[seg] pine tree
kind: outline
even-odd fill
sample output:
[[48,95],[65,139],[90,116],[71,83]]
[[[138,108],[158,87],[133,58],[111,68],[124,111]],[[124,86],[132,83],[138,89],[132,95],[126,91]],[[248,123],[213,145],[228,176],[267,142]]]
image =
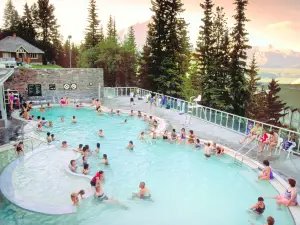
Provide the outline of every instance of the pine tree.
[[151,49],[148,44],[147,42],[143,47],[143,50],[139,59],[138,79],[139,88],[140,87],[148,90],[152,90],[153,88],[152,79],[150,79],[149,73],[151,65],[151,59],[150,55],[151,53]]
[[213,23],[212,27],[213,29],[212,36],[213,34],[212,43],[212,57],[210,60],[211,64],[213,65],[211,69],[212,73],[210,76],[210,80],[213,81],[208,88],[208,93],[210,96],[211,101],[208,105],[211,107],[216,108],[222,110],[230,110],[230,95],[228,87],[230,79],[229,75],[230,59],[230,44],[228,32],[227,21],[225,17],[224,9],[221,7],[217,7],[213,19]]
[[103,42],[105,38],[102,24],[100,28],[99,38],[99,42]]
[[259,112],[264,112],[265,102],[266,98],[262,99],[262,97],[266,95],[265,94],[264,92],[258,92],[258,83],[260,79],[259,75],[258,74],[259,69],[256,62],[255,54],[254,53],[251,63],[248,73],[249,79],[248,84],[249,98],[246,104],[246,117],[253,119],[258,119],[263,120],[262,116],[264,116]]
[[213,34],[213,9],[214,5],[212,0],[204,0],[204,3],[201,3],[200,6],[203,10],[205,16],[201,19],[203,23],[200,27],[199,36],[198,36],[196,52],[197,61],[199,66],[197,77],[194,77],[200,85],[201,87],[201,92],[204,105],[210,105],[211,99],[211,89],[214,85],[213,62],[213,43],[214,39]]
[[234,3],[236,7],[235,12],[237,13],[233,17],[236,21],[231,34],[232,44],[231,59],[230,74],[231,76],[230,89],[232,101],[233,112],[239,115],[243,116],[245,113],[245,104],[249,98],[249,94],[247,88],[247,81],[245,75],[247,71],[247,62],[246,64],[247,56],[247,51],[250,47],[248,44],[248,37],[247,39],[248,34],[246,30],[245,25],[248,20],[245,12],[248,5],[248,0],[235,0]]
[[3,18],[4,22],[4,29],[12,31],[16,31],[20,21],[20,19],[17,11],[11,0],[7,0],[4,10],[4,14]]
[[117,38],[116,23],[112,16],[110,14],[109,20],[107,26],[107,38],[115,42],[117,42]]
[[281,126],[281,123],[279,122],[280,118],[286,115],[284,112],[286,108],[286,103],[284,103],[280,100],[279,99],[278,93],[279,93],[281,89],[275,79],[272,79],[268,86],[268,92],[266,98],[266,105],[264,114],[265,118],[265,122],[272,125]]
[[98,19],[98,15],[96,11],[96,0],[90,0],[90,4],[88,10],[89,15],[88,16],[88,22],[89,24],[87,28],[86,27],[85,43],[86,49],[91,48],[97,45],[101,40],[101,36],[99,28],[100,20]]
[[180,55],[182,54],[180,47],[182,44],[182,31],[178,29],[182,26],[180,15],[183,11],[183,5],[180,0],[152,0],[152,10],[154,14],[149,25],[148,36],[147,40],[150,48],[150,56],[149,60],[154,63],[149,63],[149,75],[152,80],[152,90],[172,95],[177,96],[181,93],[181,87],[183,83],[184,75],[181,70],[183,68]]
[[37,34],[34,27],[34,22],[30,8],[29,8],[27,3],[26,2],[24,6],[24,10],[23,14],[22,19],[20,22],[18,30],[24,39],[29,40],[34,40]]

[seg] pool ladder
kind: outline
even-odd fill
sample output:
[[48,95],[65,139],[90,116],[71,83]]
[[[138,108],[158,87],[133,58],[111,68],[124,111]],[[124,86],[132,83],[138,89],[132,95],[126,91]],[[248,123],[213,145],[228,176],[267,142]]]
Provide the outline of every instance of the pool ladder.
[[[236,152],[234,159],[234,164],[240,167],[242,167],[243,163],[243,156],[241,154],[237,153]],[[240,156],[241,158],[241,160],[240,160],[236,157]]]

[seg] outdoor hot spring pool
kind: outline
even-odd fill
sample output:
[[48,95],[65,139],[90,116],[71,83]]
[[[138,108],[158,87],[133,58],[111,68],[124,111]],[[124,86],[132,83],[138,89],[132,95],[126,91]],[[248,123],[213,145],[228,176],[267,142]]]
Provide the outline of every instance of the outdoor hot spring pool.
[[[77,110],[69,108],[54,107],[41,114],[38,110],[33,110],[32,114],[36,117],[39,115],[53,122],[54,128],[45,129],[41,136],[46,137],[46,132],[54,133],[58,140],[55,144],[59,146],[64,139],[69,145],[75,148],[80,144],[88,144],[93,151],[97,142],[101,143],[100,154],[107,153],[110,162],[109,166],[97,166],[100,161],[96,156],[91,156],[88,160],[92,174],[101,169],[105,172],[106,180],[103,189],[106,194],[120,200],[128,209],[124,209],[115,205],[107,205],[99,202],[92,197],[84,200],[77,208],[77,213],[64,215],[46,215],[24,210],[10,203],[2,196],[0,200],[0,224],[80,224],[84,225],[91,224],[119,225],[124,224],[137,225],[141,224],[148,225],[179,225],[183,224],[196,225],[212,225],[216,224],[229,225],[235,225],[250,224],[249,220],[256,224],[263,224],[268,216],[274,216],[277,225],[295,225],[288,209],[278,210],[275,200],[265,200],[266,209],[263,215],[259,216],[249,213],[248,208],[254,204],[259,196],[273,196],[279,194],[269,182],[255,182],[257,175],[252,169],[245,166],[241,168],[233,164],[232,158],[228,156],[205,158],[202,150],[198,151],[184,145],[175,145],[161,140],[141,142],[138,138],[139,133],[149,128],[147,123],[142,119],[124,114],[120,116],[105,114],[99,116],[96,111],[84,108]],[[55,166],[50,159],[40,157],[40,161],[27,162],[33,165],[24,165],[24,174],[29,166],[38,173],[44,171],[47,180],[47,171],[55,170]],[[145,181],[153,198],[153,202],[142,200],[130,200],[132,192],[138,191],[138,185],[140,181]],[[38,181],[34,187],[40,188],[35,193],[44,192],[46,197],[48,189],[54,190],[46,185],[39,185]],[[57,201],[61,198],[69,198],[70,194],[58,192],[56,198],[48,201]],[[129,151],[124,148],[132,140],[137,148],[133,151]],[[25,176],[19,176],[21,185],[29,182]],[[103,129],[105,135],[104,139],[98,136],[98,129]],[[76,124],[71,123],[72,116],[76,116],[77,120]],[[72,187],[73,183],[66,180],[64,184]],[[129,124],[119,124],[127,118]],[[55,158],[57,153],[53,151],[50,155]],[[66,122],[59,122],[63,115]],[[62,170],[56,173],[67,173]],[[35,189],[29,194],[34,195]]]

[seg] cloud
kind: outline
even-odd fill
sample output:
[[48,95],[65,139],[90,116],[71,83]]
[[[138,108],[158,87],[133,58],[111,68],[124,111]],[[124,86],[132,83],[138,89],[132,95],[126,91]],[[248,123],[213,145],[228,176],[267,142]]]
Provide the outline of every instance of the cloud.
[[295,31],[300,31],[300,23],[296,23],[289,21],[280,21],[280,22],[269,24],[268,27],[270,29],[291,29]]

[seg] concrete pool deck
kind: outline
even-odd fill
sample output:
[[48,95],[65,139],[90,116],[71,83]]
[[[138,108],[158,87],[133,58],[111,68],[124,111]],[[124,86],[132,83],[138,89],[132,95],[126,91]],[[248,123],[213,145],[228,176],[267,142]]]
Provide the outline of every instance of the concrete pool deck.
[[[169,131],[174,128],[179,132],[184,125],[186,117],[186,114],[180,115],[178,111],[157,107],[150,108],[149,104],[145,103],[145,100],[138,100],[135,97],[135,105],[131,106],[129,105],[130,97],[117,97],[110,99],[103,99],[103,105],[110,108],[117,109],[133,110],[137,111],[138,110],[146,112],[150,115],[156,116],[162,118],[164,118],[167,124],[167,128]],[[214,141],[234,150],[237,150],[241,148],[239,142],[243,137],[243,135],[224,128],[220,126],[192,117],[189,129],[194,130],[195,134],[202,139]],[[280,156],[273,154],[273,157],[271,159],[267,157],[268,152],[264,151],[264,154],[257,155],[257,151],[253,150],[247,156],[260,162],[266,159],[271,161],[271,166],[274,171],[279,174],[286,180],[290,177],[292,177],[297,180],[297,187],[300,191],[300,157],[292,155],[289,160],[284,159],[286,156],[283,151]],[[240,151],[241,154],[245,154],[249,150],[251,146],[247,147]]]

